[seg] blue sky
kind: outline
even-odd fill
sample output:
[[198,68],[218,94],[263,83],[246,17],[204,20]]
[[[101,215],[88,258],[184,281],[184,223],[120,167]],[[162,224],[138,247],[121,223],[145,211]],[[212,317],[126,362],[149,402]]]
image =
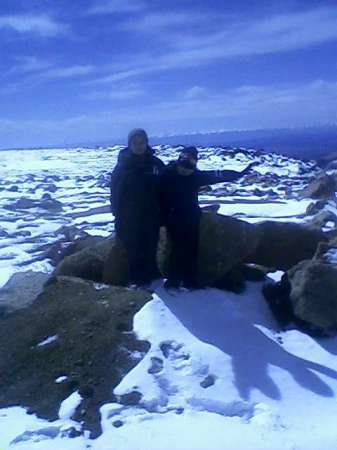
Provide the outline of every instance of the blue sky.
[[337,1],[311,0],[172,0],[168,1],[146,0],[0,0],[0,146],[14,147],[100,141],[122,137],[134,126],[144,126],[152,136],[206,131],[304,126],[337,123]]

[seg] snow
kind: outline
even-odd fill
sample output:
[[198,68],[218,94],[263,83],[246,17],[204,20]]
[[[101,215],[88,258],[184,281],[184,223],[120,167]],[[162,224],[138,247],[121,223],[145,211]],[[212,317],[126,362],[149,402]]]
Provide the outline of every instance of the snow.
[[272,272],[268,273],[268,277],[273,280],[273,281],[278,282],[280,281],[284,273],[283,271],[274,271],[276,272]]
[[59,418],[62,420],[70,420],[78,406],[82,403],[82,398],[78,392],[79,391],[75,391],[67,398],[62,402],[59,411]]
[[[90,448],[94,450],[248,450],[317,450],[335,450],[337,446],[337,430],[335,424],[337,409],[337,367],[336,352],[337,338],[315,339],[297,330],[280,331],[262,295],[260,283],[248,283],[247,291],[240,295],[212,289],[168,295],[158,282],[153,297],[134,317],[134,330],[139,338],[149,341],[151,346],[147,354],[135,352],[131,355],[138,363],[121,381],[114,391],[117,397],[137,390],[142,396],[138,406],[125,406],[118,403],[106,403],[101,408],[102,435],[93,441],[87,435],[71,438],[67,437],[67,429],[81,426],[71,418],[83,400],[78,391],[72,392],[59,406],[59,420],[49,422],[29,413],[21,406],[0,409],[0,450],[80,450]],[[61,237],[56,232],[59,227],[74,225],[92,235],[108,236],[113,229],[113,216],[107,212],[95,213],[94,208],[107,207],[109,200],[109,189],[96,184],[98,177],[105,177],[114,165],[120,146],[104,149],[55,149],[3,152],[0,164],[0,182],[5,189],[0,192],[1,231],[9,233],[0,238],[0,286],[4,285],[13,273],[24,270],[50,272],[54,269],[47,260],[31,262],[36,244],[51,244]],[[215,168],[241,170],[256,159],[261,164],[253,169],[258,177],[273,176],[280,181],[271,186],[258,180],[247,186],[240,181],[231,185],[231,195],[216,198],[212,193],[200,196],[204,203],[220,203],[220,213],[235,216],[253,223],[265,220],[304,222],[306,208],[313,200],[298,200],[295,194],[315,172],[314,164],[272,154],[264,154],[256,158],[255,152],[232,152],[219,148],[204,148],[198,166],[206,170]],[[53,183],[58,189],[50,195],[63,204],[63,212],[51,213],[40,210],[10,211],[2,207],[22,197],[40,199],[44,191],[40,188],[30,192],[41,183]],[[176,157],[179,147],[157,146],[158,153],[166,161]],[[325,255],[328,261],[337,265],[337,251],[331,250]],[[56,335],[48,337],[37,345],[42,346],[58,341]],[[22,230],[30,231],[32,242],[14,233]],[[283,271],[268,273],[270,280],[279,281]],[[67,380],[68,375],[61,372],[54,382],[60,384]],[[278,196],[276,200],[267,198],[270,186]],[[336,205],[331,201],[326,208],[337,215]],[[263,198],[251,194],[255,187],[263,191]],[[19,192],[10,192],[5,188],[14,185],[19,186]],[[105,285],[97,283],[95,289],[105,289]],[[285,194],[290,185],[292,189],[291,195]],[[81,211],[83,216],[75,217]]]
[[58,377],[55,381],[55,383],[59,384],[62,383],[68,379],[68,377],[66,376],[62,376]]
[[[262,296],[260,283],[249,283],[247,291],[242,296],[213,289],[169,295],[159,286],[152,300],[137,313],[134,319],[134,329],[139,338],[149,340],[151,349],[132,371],[128,373],[114,391],[117,396],[136,390],[143,394],[138,406],[126,406],[115,403],[103,405],[101,409],[103,434],[95,440],[56,438],[44,439],[44,448],[31,440],[27,448],[21,443],[10,447],[54,450],[57,441],[60,448],[83,449],[86,441],[95,450],[164,450],[168,449],[191,450],[273,449],[278,450],[286,448],[299,450],[318,449],[335,450],[337,440],[335,420],[337,412],[337,362],[335,356],[336,338],[327,340],[314,339],[296,330],[280,332]],[[48,426],[65,427],[83,398],[75,392],[61,404],[58,423],[49,423],[30,416],[29,421],[19,407],[0,411],[0,448],[6,448],[13,439],[25,430],[35,430],[38,436]],[[12,421],[17,422],[20,416],[20,423],[14,433],[4,432]]]
[[57,341],[58,337],[59,336],[56,335],[49,337],[44,340],[36,345],[38,346],[36,347],[40,347],[45,346],[56,341]]
[[226,215],[235,215],[243,219],[248,216],[250,218],[269,219],[282,218],[280,219],[293,218],[304,214],[311,201],[306,199],[304,200],[291,200],[279,202],[270,202],[266,201],[262,203],[237,203],[223,204],[220,206],[219,213]]

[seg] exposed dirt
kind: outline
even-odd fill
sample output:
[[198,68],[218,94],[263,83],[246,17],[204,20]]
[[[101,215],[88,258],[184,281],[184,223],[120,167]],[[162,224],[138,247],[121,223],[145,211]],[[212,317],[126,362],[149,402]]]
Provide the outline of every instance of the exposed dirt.
[[[95,438],[101,431],[99,409],[103,403],[114,401],[113,389],[130,370],[138,363],[149,347],[148,342],[138,341],[131,331],[133,316],[152,296],[146,292],[116,287],[99,288],[92,282],[70,277],[58,277],[52,279],[38,298],[29,308],[14,313],[0,320],[0,386],[6,386],[0,392],[0,408],[17,405],[27,407],[28,411],[49,420],[57,420],[60,403],[77,389],[84,399],[72,418],[83,422],[83,428],[91,431],[91,436]],[[56,340],[44,346],[37,345],[51,336],[57,336]],[[54,381],[61,376],[68,376],[61,384]]]

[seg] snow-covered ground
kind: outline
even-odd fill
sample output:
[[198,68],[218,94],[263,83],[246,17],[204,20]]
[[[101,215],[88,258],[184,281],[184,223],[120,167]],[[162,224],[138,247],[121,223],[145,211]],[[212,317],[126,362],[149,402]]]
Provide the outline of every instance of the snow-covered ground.
[[[140,338],[150,341],[152,347],[143,360],[126,376],[115,390],[116,395],[138,391],[142,396],[138,406],[106,404],[101,408],[103,435],[92,441],[87,435],[70,438],[66,430],[80,428],[70,417],[82,399],[76,390],[60,405],[59,420],[52,423],[28,414],[20,406],[0,410],[0,449],[41,450],[224,450],[243,449],[335,450],[337,446],[337,429],[335,425],[337,413],[337,339],[314,339],[296,330],[280,332],[262,296],[260,283],[249,283],[245,294],[238,295],[214,289],[169,295],[158,285],[152,299],[134,317],[134,330]],[[56,231],[61,225],[74,225],[92,234],[109,234],[113,229],[113,217],[99,209],[108,205],[109,190],[103,182],[116,161],[118,147],[106,149],[37,150],[33,151],[3,152],[0,166],[0,206],[2,218],[0,225],[0,284],[4,284],[12,272],[29,269],[51,271],[47,260],[21,266],[22,262],[29,261],[37,244],[51,243],[58,239]],[[202,150],[200,164],[201,169],[226,168],[240,170],[253,160],[258,159],[261,165],[256,168],[256,182],[245,185],[243,180],[233,184],[225,195],[216,193],[219,186],[201,196],[202,203],[221,203],[221,212],[253,222],[263,219],[302,221],[309,201],[296,199],[296,193],[314,173],[315,165],[270,154],[257,156],[253,151],[224,155],[224,149],[218,148]],[[41,183],[55,185],[51,197],[63,203],[63,211],[49,213],[40,209],[8,210],[3,207],[23,197],[39,200],[45,191]],[[166,161],[175,156],[178,149],[160,147],[157,153]],[[38,345],[47,345],[58,337],[51,336]],[[254,194],[256,188],[267,191],[263,196]],[[271,187],[267,177],[277,176]],[[282,273],[276,272],[272,277],[277,280]],[[278,196],[270,196],[270,186]],[[54,380],[60,384],[66,378]],[[328,257],[335,260],[335,253]]]
[[[48,261],[37,261],[31,263],[32,259],[40,254],[40,245],[56,242],[60,237],[58,230],[63,226],[73,225],[93,235],[109,235],[113,229],[113,218],[109,210],[109,174],[115,164],[120,146],[99,149],[57,149],[9,151],[1,151],[0,176],[0,286],[4,284],[14,272],[31,269],[49,271]],[[263,219],[296,221],[301,222],[309,200],[296,201],[296,191],[304,186],[308,177],[312,177],[317,169],[313,163],[288,158],[274,154],[257,154],[252,150],[235,152],[219,148],[206,148],[200,151],[199,167],[204,170],[213,169],[241,170],[253,161],[259,161],[259,165],[255,167],[255,179],[247,184],[243,179],[235,183],[217,185],[212,187],[212,191],[203,193],[200,197],[201,204],[217,203],[221,205],[220,213],[238,217],[251,222],[256,222]],[[38,205],[25,209],[10,207],[22,198],[39,202],[46,193],[55,201],[60,202],[61,210],[45,209]],[[158,146],[155,152],[166,162],[176,158],[180,147]],[[225,195],[221,190],[226,189]],[[256,188],[260,191],[257,196]]]

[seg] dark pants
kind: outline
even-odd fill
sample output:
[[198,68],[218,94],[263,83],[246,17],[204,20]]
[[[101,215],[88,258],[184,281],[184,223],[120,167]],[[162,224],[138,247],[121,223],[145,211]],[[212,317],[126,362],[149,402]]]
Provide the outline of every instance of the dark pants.
[[168,224],[167,228],[171,244],[171,252],[169,266],[168,281],[174,284],[180,284],[181,281],[187,286],[194,286],[197,282],[197,265],[199,241],[200,218],[199,216],[195,217],[194,216],[188,219],[184,218],[182,219],[177,217]]
[[137,284],[145,284],[150,282],[160,276],[156,261],[159,236],[159,224],[157,220],[152,220],[148,218],[147,220],[132,220],[125,221],[119,220],[116,225],[116,229],[117,235],[125,247],[128,257],[130,281]]

